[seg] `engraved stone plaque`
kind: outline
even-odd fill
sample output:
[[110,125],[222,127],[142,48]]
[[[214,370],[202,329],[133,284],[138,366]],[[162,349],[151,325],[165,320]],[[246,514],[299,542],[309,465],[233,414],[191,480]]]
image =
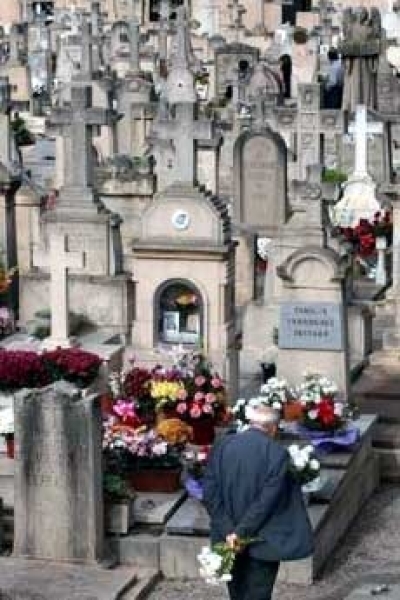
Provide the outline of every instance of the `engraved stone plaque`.
[[336,351],[343,351],[343,337],[342,310],[339,304],[327,302],[282,302],[280,310],[279,341],[279,347],[283,349],[294,349]]

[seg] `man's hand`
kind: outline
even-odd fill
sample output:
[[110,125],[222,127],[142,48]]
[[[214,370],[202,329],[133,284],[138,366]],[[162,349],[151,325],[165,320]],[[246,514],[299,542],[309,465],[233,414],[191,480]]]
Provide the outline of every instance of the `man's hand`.
[[235,533],[231,533],[233,534],[229,534],[226,538],[226,542],[229,548],[230,548],[235,551],[239,551],[240,549],[240,541],[238,537]]

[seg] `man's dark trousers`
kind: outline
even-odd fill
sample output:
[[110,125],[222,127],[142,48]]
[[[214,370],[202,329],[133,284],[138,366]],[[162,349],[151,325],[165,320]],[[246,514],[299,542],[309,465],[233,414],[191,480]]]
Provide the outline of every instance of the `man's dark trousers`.
[[228,587],[231,600],[270,600],[272,597],[272,592],[278,571],[279,567],[279,562],[267,562],[252,558],[246,552],[237,556],[232,573],[233,578]]

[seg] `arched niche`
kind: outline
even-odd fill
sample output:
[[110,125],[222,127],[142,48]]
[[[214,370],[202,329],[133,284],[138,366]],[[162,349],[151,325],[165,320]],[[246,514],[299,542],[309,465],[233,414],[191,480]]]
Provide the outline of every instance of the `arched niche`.
[[202,341],[204,326],[203,320],[204,314],[204,307],[202,295],[196,286],[190,281],[183,279],[172,279],[165,282],[157,289],[154,300],[154,338],[155,344],[180,344],[192,346],[200,346]]

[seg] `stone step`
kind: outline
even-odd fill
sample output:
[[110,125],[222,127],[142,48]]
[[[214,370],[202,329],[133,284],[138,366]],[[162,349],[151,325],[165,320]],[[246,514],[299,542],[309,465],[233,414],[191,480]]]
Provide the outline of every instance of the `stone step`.
[[[315,535],[315,552],[313,557],[305,560],[282,564],[279,577],[283,581],[290,583],[311,584],[320,571],[354,519],[359,513],[364,503],[377,487],[379,482],[378,462],[372,451],[372,430],[375,418],[364,416],[359,421],[363,435],[359,447],[352,453],[336,453],[324,458],[322,475],[329,475],[330,483],[314,496],[308,508]],[[159,569],[166,578],[198,578],[197,556],[203,546],[208,545],[209,520],[203,506],[195,500],[189,499],[182,504],[168,521],[163,532],[139,531],[133,530],[129,536],[112,539],[112,547],[117,553],[120,563],[124,565],[148,565],[155,569]]]
[[38,561],[1,557],[0,562],[0,598],[19,598],[27,600],[38,598],[42,600],[70,600],[75,597],[84,600],[131,600],[144,597],[133,595],[136,586],[140,581],[134,569],[130,568],[122,568],[108,569],[95,566],[60,564]]

